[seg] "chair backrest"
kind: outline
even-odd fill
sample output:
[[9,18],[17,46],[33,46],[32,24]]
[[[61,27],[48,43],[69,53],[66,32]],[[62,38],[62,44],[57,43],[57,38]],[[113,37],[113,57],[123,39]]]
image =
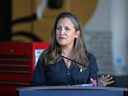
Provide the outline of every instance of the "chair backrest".
[[[18,87],[25,86],[29,86],[31,83],[33,74],[33,70],[35,66],[35,50],[37,49],[41,49],[49,47],[47,43],[32,43],[14,42],[0,42],[0,95],[3,96],[16,96],[16,88]],[[5,95],[6,94],[8,95]]]

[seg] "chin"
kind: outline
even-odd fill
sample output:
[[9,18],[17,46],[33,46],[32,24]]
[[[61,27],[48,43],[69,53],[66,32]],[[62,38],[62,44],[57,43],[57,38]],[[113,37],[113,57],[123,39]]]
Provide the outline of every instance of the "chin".
[[60,44],[60,46],[66,46],[68,44]]
[[59,42],[59,45],[62,46],[66,46],[68,44],[64,42]]

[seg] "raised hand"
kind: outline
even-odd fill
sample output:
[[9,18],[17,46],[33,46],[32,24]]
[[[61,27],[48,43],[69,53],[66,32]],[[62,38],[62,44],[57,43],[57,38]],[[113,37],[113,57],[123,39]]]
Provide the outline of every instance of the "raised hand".
[[99,77],[98,78],[98,86],[105,86],[103,87],[111,85],[114,83],[115,83],[115,82],[110,74],[106,74],[108,75],[103,75]]

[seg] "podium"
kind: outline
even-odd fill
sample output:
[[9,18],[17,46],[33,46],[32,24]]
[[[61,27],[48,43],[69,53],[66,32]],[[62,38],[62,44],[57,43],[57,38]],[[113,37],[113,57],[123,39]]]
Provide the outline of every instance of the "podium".
[[40,87],[42,86],[38,87],[30,87],[18,88],[17,90],[18,96],[128,96],[127,91],[128,93],[128,89],[127,88],[123,88],[109,87],[89,87],[77,86],[73,85],[75,86],[54,86]]

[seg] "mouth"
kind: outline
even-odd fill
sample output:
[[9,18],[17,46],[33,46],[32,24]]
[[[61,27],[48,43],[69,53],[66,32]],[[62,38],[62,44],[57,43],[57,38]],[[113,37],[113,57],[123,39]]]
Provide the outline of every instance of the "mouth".
[[65,37],[57,37],[60,39],[65,39]]

